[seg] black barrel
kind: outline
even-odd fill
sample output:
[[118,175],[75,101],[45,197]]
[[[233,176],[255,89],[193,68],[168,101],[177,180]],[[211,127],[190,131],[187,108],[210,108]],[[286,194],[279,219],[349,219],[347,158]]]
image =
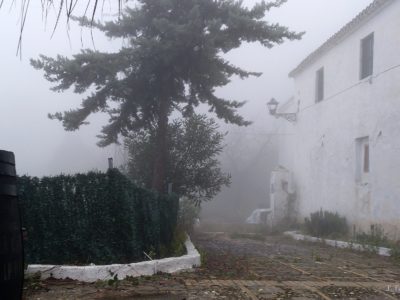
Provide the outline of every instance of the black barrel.
[[18,205],[16,179],[15,158],[12,152],[0,150],[0,300],[7,300],[22,299],[23,271],[23,257],[22,236],[20,216]]

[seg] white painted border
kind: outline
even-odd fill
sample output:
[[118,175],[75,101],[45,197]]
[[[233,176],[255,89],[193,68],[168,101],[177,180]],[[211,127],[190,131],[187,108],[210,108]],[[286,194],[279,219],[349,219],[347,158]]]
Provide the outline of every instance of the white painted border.
[[99,280],[111,280],[116,274],[118,279],[124,279],[128,276],[137,277],[145,275],[146,276],[154,275],[158,272],[171,273],[188,270],[201,265],[200,254],[196,249],[188,236],[185,245],[187,250],[187,254],[180,257],[174,257],[137,263],[125,264],[78,266],[48,265],[29,265],[25,273],[28,276],[40,273],[42,279],[50,278],[50,277],[58,279],[67,279],[67,278],[84,282],[95,282]]
[[376,247],[368,245],[360,245],[362,244],[348,242],[333,240],[319,238],[306,235],[300,234],[295,231],[288,231],[283,234],[291,237],[296,240],[300,240],[312,242],[321,242],[326,244],[327,245],[339,248],[344,248],[351,249],[359,251],[367,251],[371,249],[375,249],[377,250],[377,254],[383,256],[391,256],[390,251],[391,253],[391,249],[383,247]]

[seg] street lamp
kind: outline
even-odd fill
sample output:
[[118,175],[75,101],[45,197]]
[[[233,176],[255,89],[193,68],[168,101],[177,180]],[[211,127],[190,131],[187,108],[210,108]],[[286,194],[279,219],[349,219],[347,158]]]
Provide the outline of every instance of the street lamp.
[[267,104],[269,111],[271,115],[275,115],[277,110],[277,108],[279,104],[279,103],[275,98],[271,98],[271,99]]
[[275,118],[279,118],[281,117],[285,119],[290,122],[295,123],[297,120],[297,113],[277,113],[277,110],[279,103],[275,98],[271,98],[271,99],[267,104],[267,106],[271,115],[277,117]]

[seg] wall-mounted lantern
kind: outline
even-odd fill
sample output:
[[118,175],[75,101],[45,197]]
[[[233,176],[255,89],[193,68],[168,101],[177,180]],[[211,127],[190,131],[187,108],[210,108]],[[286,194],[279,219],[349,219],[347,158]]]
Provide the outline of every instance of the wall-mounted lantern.
[[271,115],[276,117],[277,118],[283,118],[290,122],[295,123],[297,120],[297,113],[277,113],[277,111],[279,103],[275,98],[272,98],[267,104],[267,106]]

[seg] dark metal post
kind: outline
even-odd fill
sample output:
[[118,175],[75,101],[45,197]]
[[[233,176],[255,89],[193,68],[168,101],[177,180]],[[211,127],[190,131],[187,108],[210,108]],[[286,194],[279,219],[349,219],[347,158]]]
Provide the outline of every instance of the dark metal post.
[[108,158],[108,167],[109,169],[113,169],[113,158]]
[[5,300],[16,300],[22,298],[23,278],[24,273],[23,264],[23,257],[22,234],[20,216],[18,204],[16,181],[15,158],[13,153],[0,150],[0,299]]
[[168,186],[168,195],[171,195],[172,193],[173,184],[171,183],[169,183]]

